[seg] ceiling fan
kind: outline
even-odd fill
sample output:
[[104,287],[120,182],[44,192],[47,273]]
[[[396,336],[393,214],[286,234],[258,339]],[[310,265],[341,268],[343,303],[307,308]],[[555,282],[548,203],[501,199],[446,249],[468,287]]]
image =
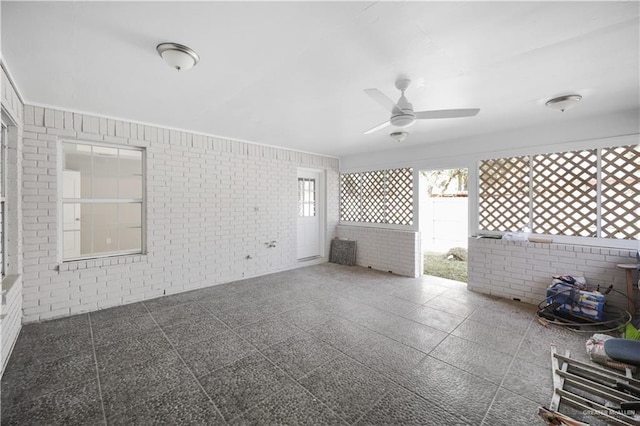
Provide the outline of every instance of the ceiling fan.
[[[391,113],[390,119],[364,132],[364,134],[369,134],[382,129],[390,125],[403,128],[414,124],[417,119],[433,119],[452,118],[469,117],[477,115],[480,110],[478,108],[466,109],[454,109],[425,111],[413,112],[413,105],[409,102],[405,96],[405,91],[410,84],[411,80],[406,78],[400,78],[395,83],[396,88],[401,91],[401,96],[396,104],[379,90],[374,88],[364,90],[372,98]],[[409,133],[402,131],[392,132],[390,135],[399,141],[404,140]]]

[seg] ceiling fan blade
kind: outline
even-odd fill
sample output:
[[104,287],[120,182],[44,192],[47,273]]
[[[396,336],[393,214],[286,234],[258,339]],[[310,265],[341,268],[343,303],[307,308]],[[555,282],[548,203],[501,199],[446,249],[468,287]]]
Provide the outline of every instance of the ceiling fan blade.
[[477,115],[481,109],[475,108],[471,109],[460,109],[440,110],[424,111],[416,112],[415,115],[416,119],[431,119],[454,118],[469,117]]
[[390,125],[391,124],[390,121],[385,121],[385,122],[378,125],[364,132],[365,135],[372,133],[376,131],[384,128]]
[[390,112],[394,112],[395,109],[399,109],[395,102],[393,102],[390,98],[385,95],[379,90],[374,88],[364,90],[369,96]]

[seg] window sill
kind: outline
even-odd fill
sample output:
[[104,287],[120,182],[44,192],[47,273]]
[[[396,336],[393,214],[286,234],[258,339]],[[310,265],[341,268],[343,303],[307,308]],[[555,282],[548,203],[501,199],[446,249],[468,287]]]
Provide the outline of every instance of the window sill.
[[146,262],[146,254],[137,253],[137,254],[114,256],[100,258],[86,259],[62,262],[58,267],[59,272],[71,271],[87,269],[99,267],[104,267],[129,264],[135,263]]
[[4,305],[6,304],[6,296],[9,292],[13,286],[19,279],[20,275],[16,274],[14,275],[7,275],[2,278],[1,287],[1,294],[0,292],[1,300],[1,304]]

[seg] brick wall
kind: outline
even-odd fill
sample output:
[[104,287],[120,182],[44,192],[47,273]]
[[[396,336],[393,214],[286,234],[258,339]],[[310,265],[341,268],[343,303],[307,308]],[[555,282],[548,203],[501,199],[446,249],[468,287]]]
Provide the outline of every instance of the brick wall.
[[[327,179],[327,245],[334,235],[338,217],[338,163],[337,159],[87,115],[25,105],[23,189],[24,229],[24,321],[29,322],[95,310],[300,266],[296,258],[297,166],[325,170]],[[57,146],[60,140],[96,141],[145,147],[147,155],[147,254],[83,261],[60,263],[58,250],[57,173]],[[267,248],[265,242],[277,240],[276,248]]]
[[7,160],[7,169],[5,175],[7,179],[6,190],[6,210],[5,214],[6,228],[5,264],[6,268],[1,287],[4,295],[0,309],[0,377],[3,371],[21,328],[22,310],[22,232],[21,191],[22,145],[18,142],[22,139],[23,105],[17,92],[11,83],[3,65],[0,78],[1,96],[0,101],[4,110],[3,115],[4,124],[8,125]]
[[[615,289],[626,294],[626,280],[624,271],[616,268],[616,264],[635,263],[635,250],[625,249],[615,249],[554,243],[550,244],[469,238],[469,252],[468,289],[511,299],[516,298],[528,303],[537,304],[545,298],[546,288],[551,284],[551,275],[563,275],[584,276],[589,284],[605,287],[613,285]],[[626,300],[622,295],[612,293],[608,298],[609,302],[626,309],[627,305]]]
[[420,236],[418,232],[359,226],[338,225],[337,230],[338,237],[357,241],[356,258],[357,265],[383,271],[390,271],[396,274],[413,277],[420,276],[422,268],[422,260],[420,242]]

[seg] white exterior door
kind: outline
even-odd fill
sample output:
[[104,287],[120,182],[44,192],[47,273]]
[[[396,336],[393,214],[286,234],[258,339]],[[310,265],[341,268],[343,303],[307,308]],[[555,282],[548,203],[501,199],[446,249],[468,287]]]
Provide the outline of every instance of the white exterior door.
[[319,257],[323,255],[324,229],[323,223],[324,219],[324,172],[307,169],[299,169],[297,180],[298,185],[297,222],[297,258],[300,259]]
[[[63,250],[65,259],[80,257],[81,253],[81,223],[80,218],[81,212],[80,204],[63,204]],[[81,186],[81,176],[79,171],[67,170],[63,170],[63,198],[80,198]]]

